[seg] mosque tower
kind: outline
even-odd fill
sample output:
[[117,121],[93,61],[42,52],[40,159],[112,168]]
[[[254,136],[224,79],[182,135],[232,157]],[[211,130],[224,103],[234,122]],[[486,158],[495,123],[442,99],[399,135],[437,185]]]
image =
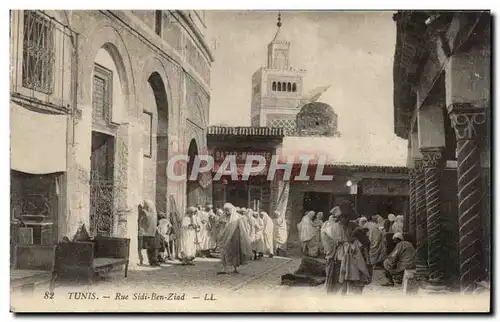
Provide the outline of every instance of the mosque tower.
[[251,126],[283,127],[287,133],[294,133],[296,128],[296,115],[300,111],[299,106],[303,91],[303,78],[305,74],[306,70],[295,69],[290,66],[290,42],[285,40],[281,29],[283,25],[281,19],[281,13],[278,17],[276,34],[267,47],[267,65],[257,70],[252,77]]

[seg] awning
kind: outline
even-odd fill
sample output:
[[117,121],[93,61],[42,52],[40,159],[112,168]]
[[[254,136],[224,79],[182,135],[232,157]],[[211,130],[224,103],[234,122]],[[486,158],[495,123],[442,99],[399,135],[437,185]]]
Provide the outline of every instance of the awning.
[[10,106],[10,127],[11,125],[10,141],[11,169],[22,172],[32,174],[46,174],[66,171],[67,123],[67,116],[40,113],[29,110],[11,101]]

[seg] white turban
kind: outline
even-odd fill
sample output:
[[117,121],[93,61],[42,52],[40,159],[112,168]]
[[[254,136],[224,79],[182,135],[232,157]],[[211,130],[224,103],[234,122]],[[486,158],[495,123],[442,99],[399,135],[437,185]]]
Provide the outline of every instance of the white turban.
[[398,239],[400,239],[402,242],[404,239],[403,234],[399,232],[396,233],[395,232],[392,238],[393,240]]
[[333,216],[338,217],[341,213],[341,211],[339,206],[336,206],[330,210],[330,212]]

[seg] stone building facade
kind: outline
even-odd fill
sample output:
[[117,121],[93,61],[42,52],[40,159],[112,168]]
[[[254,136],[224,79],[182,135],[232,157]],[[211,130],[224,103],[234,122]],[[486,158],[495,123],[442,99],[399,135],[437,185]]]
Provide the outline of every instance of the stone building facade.
[[[51,240],[55,241],[64,236],[72,236],[82,222],[94,233],[131,237],[133,250],[137,233],[137,205],[145,199],[154,200],[160,212],[173,211],[174,204],[179,211],[198,200],[187,200],[188,191],[204,190],[197,182],[166,180],[166,161],[175,154],[202,153],[206,150],[206,130],[208,119],[210,95],[210,71],[213,58],[204,35],[203,12],[183,10],[116,11],[112,10],[76,11],[11,11],[11,105],[13,130],[11,139],[13,167],[17,175],[55,176],[51,185],[56,192],[58,209],[53,217],[56,229]],[[36,126],[24,131],[20,124],[28,119]],[[95,222],[98,216],[107,216],[107,222]],[[38,161],[39,165],[21,161],[27,158]],[[26,147],[38,146],[37,154]],[[18,195],[26,192],[20,187]],[[180,169],[185,172],[186,164]],[[105,209],[101,215],[99,209]]]
[[473,291],[477,283],[482,280],[489,280],[490,236],[491,229],[490,184],[490,96],[491,18],[489,12],[411,12],[401,11],[393,16],[398,29],[394,65],[394,132],[400,137],[409,140],[408,166],[410,170],[410,214],[407,227],[417,238],[417,273],[424,286],[443,287],[447,285],[457,285],[465,292]]
[[[269,164],[273,155],[276,155],[277,151],[281,145],[284,135],[283,128],[255,127],[235,127],[209,126],[208,131],[208,147],[210,155],[214,158],[213,178],[212,189],[213,205],[217,208],[222,208],[224,203],[229,202],[241,207],[250,207],[271,213],[274,209],[278,198],[277,189],[277,178],[268,181]],[[263,155],[268,163],[264,169],[257,173],[252,173],[246,180],[243,173],[247,155]],[[218,177],[216,173],[219,169],[227,155],[235,155],[238,176],[225,175]]]

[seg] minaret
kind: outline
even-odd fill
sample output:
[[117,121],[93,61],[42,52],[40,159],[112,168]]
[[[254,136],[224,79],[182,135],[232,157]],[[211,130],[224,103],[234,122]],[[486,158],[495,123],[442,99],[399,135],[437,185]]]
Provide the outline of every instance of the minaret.
[[283,24],[280,12],[276,24],[277,28],[276,33],[267,47],[267,61],[266,65],[255,72],[252,77],[251,126],[281,127],[285,128],[288,134],[295,132],[295,117],[299,110],[298,107],[302,96],[303,78],[305,74],[304,70],[295,69],[290,66],[290,43],[284,37],[282,28]]
[[283,36],[281,32],[281,26],[283,25],[281,19],[281,12],[278,15],[277,27],[278,27],[275,35],[272,41],[268,45],[268,53],[267,68],[272,69],[276,69],[280,70],[289,69],[289,58],[290,44]]

